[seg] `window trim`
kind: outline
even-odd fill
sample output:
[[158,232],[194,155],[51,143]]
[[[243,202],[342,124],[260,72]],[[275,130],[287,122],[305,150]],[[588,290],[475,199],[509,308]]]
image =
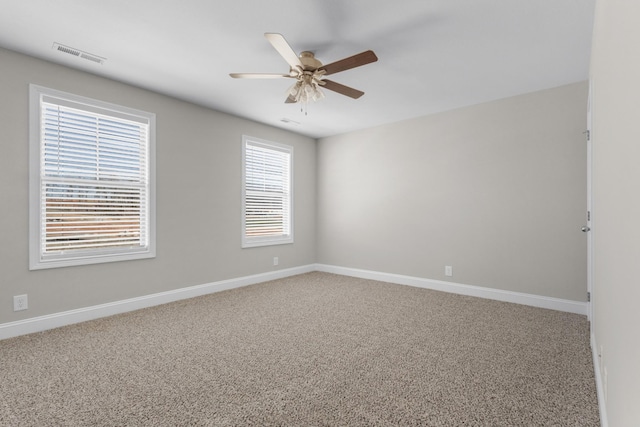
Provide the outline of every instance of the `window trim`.
[[[293,180],[294,174],[294,146],[274,142],[245,135],[242,135],[242,184],[241,237],[241,247],[246,248],[287,244],[292,244],[294,241],[294,184]],[[254,237],[246,236],[246,152],[248,144],[252,144],[278,151],[289,153],[289,234],[276,236]]]
[[[156,257],[156,211],[155,202],[156,198],[155,145],[155,114],[77,95],[33,84],[29,84],[29,269],[33,270],[112,262],[151,258]],[[148,245],[142,249],[111,249],[96,251],[92,253],[52,255],[43,257],[41,242],[41,216],[43,208],[41,204],[41,116],[43,100],[53,101],[63,106],[71,106],[93,113],[103,114],[118,118],[123,118],[148,124],[147,170],[148,176],[147,190],[148,222]]]

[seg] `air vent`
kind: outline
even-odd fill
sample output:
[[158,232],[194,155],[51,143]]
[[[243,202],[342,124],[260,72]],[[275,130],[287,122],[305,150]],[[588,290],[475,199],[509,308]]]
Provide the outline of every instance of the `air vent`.
[[106,58],[101,57],[70,47],[58,43],[54,43],[52,48],[58,51],[71,55],[100,64],[103,64]]

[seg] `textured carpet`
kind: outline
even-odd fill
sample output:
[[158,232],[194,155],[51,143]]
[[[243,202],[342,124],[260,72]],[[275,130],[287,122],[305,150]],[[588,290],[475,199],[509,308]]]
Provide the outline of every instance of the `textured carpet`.
[[588,322],[584,316],[373,281],[315,272],[106,318],[36,334],[0,341],[0,426],[86,425],[131,426],[231,425],[296,426],[599,426],[594,376],[589,345]]

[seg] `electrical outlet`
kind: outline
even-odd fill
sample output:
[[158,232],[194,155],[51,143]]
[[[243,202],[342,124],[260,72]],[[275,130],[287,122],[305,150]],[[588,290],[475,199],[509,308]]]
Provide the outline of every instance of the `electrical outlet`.
[[278,257],[274,257],[273,260],[273,265],[276,266],[279,264],[279,259]]
[[447,276],[451,277],[453,275],[452,272],[452,266],[445,266],[445,276]]
[[19,311],[28,309],[28,297],[25,293],[24,295],[20,295],[16,296],[13,297],[13,305],[14,311]]

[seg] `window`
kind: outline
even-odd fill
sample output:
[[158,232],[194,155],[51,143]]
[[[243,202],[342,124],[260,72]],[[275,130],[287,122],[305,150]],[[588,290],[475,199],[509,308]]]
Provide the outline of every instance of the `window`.
[[30,270],[155,257],[154,149],[155,115],[38,86],[30,85]]
[[242,247],[249,247],[293,243],[292,208],[292,167],[293,147],[266,141],[251,137],[243,136],[243,194]]

